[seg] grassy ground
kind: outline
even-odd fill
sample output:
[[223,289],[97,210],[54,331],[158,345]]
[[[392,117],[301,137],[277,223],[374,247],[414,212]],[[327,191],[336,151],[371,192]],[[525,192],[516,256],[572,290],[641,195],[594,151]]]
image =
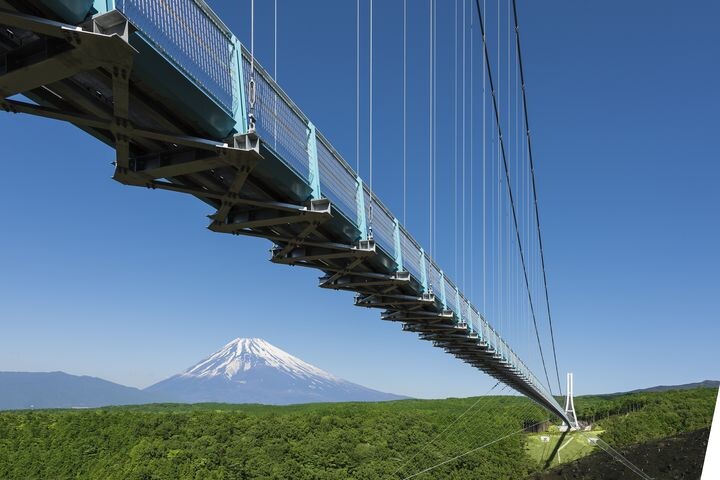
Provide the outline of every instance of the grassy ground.
[[604,431],[600,430],[595,430],[588,432],[569,432],[565,433],[559,432],[557,428],[553,427],[549,432],[528,435],[527,439],[526,450],[527,454],[543,468],[549,468],[576,460],[590,454],[597,448],[589,442],[588,438],[598,437]]

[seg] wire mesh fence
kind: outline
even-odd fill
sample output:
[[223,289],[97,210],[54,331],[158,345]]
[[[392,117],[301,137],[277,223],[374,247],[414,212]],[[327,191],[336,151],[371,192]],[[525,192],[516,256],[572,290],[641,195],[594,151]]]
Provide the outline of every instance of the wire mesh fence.
[[244,58],[243,65],[246,91],[250,90],[249,83],[253,77],[255,81],[256,97],[255,108],[256,130],[267,146],[273,148],[278,155],[302,177],[305,181],[309,181],[309,159],[308,144],[310,132],[308,121],[294,108],[286,101],[279,88],[266,72],[255,67],[255,76],[251,75],[251,62],[248,58]]
[[116,8],[128,18],[156,48],[166,55],[177,67],[191,78],[212,98],[230,113],[233,106],[233,89],[232,58],[234,50],[232,34],[212,16],[208,12],[209,8],[204,2],[193,0],[116,0]]
[[344,162],[340,160],[339,156],[324,138],[320,137],[317,143],[317,148],[320,177],[321,191],[326,196],[334,203],[351,222],[357,226],[357,195],[358,183],[356,177],[352,171]]
[[422,251],[420,247],[405,229],[401,227],[400,232],[400,240],[402,252],[404,268],[421,283],[423,275],[422,270]]

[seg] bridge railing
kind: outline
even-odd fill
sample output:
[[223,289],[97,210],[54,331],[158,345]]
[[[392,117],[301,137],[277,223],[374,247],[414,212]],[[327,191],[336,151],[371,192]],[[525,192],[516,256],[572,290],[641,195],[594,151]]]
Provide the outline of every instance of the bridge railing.
[[342,159],[329,142],[322,135],[318,135],[318,144],[317,142],[320,177],[321,190],[348,218],[354,225],[359,227],[357,223],[357,205],[358,183],[355,173]]
[[[271,148],[304,180],[309,182],[310,174],[309,136],[311,132],[309,119],[298,109],[276,85],[269,75],[256,63],[255,74],[256,101],[255,106],[256,130],[267,146]],[[251,63],[249,58],[246,54],[243,60],[243,70],[246,87],[249,91],[249,83],[251,76]]]
[[[378,245],[382,247],[392,258],[397,258],[397,254],[395,246],[394,235],[395,224],[394,217],[390,212],[377,198],[369,189],[365,190],[368,194],[366,197],[366,208],[373,208],[372,219],[373,235]],[[368,203],[369,196],[373,197],[372,203]],[[371,218],[369,211],[367,219]]]
[[101,2],[104,11],[115,8],[123,13],[157,49],[164,53],[182,71],[213,99],[230,113],[232,113],[236,94],[233,90],[233,59],[235,52],[234,36],[203,0],[100,0],[96,2],[96,9]]
[[400,226],[400,240],[404,264],[405,269],[418,280],[422,281],[423,276],[422,267],[422,257],[424,254],[420,246],[404,227]]

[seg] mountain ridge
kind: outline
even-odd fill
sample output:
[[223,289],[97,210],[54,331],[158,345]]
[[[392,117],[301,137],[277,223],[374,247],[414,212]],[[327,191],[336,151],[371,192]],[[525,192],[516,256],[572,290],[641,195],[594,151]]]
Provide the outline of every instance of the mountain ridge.
[[622,392],[617,394],[626,393],[664,392],[674,390],[688,390],[698,388],[720,388],[720,381],[714,380],[702,380],[704,381],[675,385],[661,385],[633,390],[626,392]]
[[99,407],[108,405],[154,403],[154,397],[143,390],[115,383],[96,377],[84,375],[80,376],[58,371],[53,372],[0,372],[0,410],[56,408],[88,408]]
[[379,401],[398,400],[406,397],[378,391],[341,379],[286,352],[259,338],[237,338],[188,369],[143,389],[126,386],[95,377],[57,372],[0,372],[0,410],[60,408],[81,408],[158,403],[255,403],[271,405],[349,401]]

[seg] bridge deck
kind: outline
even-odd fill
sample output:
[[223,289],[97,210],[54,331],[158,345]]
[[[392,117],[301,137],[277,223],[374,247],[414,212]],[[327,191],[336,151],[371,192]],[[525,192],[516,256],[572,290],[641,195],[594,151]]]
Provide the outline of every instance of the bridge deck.
[[[535,376],[350,167],[258,63],[255,67],[257,129],[250,131],[247,123],[250,58],[237,39],[201,0],[168,0],[150,3],[139,0],[0,0],[0,49],[0,107],[8,112],[31,114],[71,122],[117,150],[116,180],[125,184],[174,191],[195,196],[215,209],[209,229],[217,232],[260,237],[273,241],[272,262],[320,269],[320,287],[357,292],[355,305],[383,309],[382,319],[403,323],[403,329],[413,332],[516,389],[567,421],[564,411]],[[371,203],[374,207],[373,238],[368,238],[367,219]],[[29,104],[12,97],[20,93],[34,102]],[[161,21],[170,14],[174,22]]]

